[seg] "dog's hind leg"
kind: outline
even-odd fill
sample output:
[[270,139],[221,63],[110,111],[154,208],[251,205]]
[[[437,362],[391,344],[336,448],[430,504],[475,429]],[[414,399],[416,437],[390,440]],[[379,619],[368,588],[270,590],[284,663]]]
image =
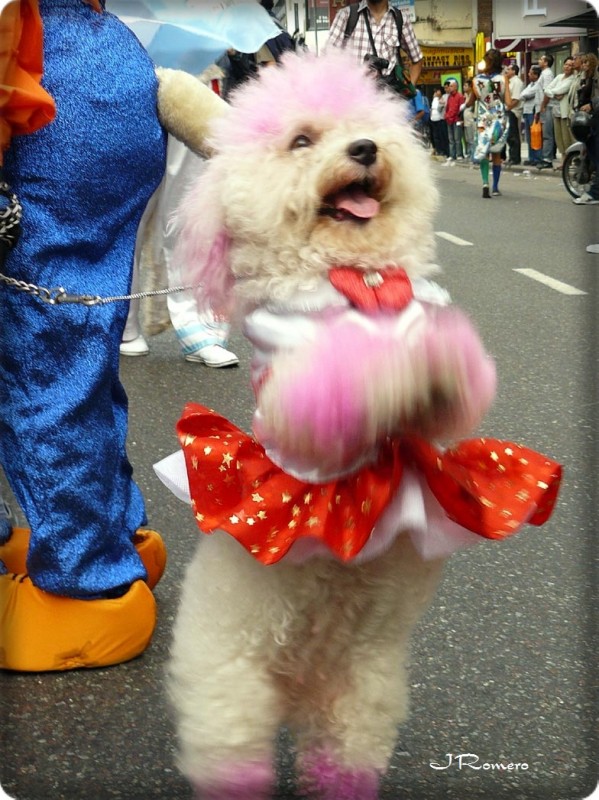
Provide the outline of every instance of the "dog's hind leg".
[[179,744],[178,766],[195,789],[195,800],[271,800],[275,785],[274,744],[282,716],[279,692],[269,672],[267,660],[262,657],[259,600],[255,573],[263,570],[239,546],[219,534],[219,540],[211,538],[203,541],[189,567],[184,583],[175,628],[169,668],[169,696],[176,713]]
[[398,664],[406,656],[395,647],[387,656],[364,652],[352,666],[351,687],[342,690],[330,710],[319,720],[314,720],[320,729],[311,742],[300,735],[298,765],[301,786],[311,800],[377,800],[379,779],[386,769],[398,736],[397,726],[407,716],[407,682],[405,671],[398,672]]
[[306,735],[300,733],[298,768],[301,783],[308,796],[317,800],[376,800],[379,780],[386,770],[398,737],[398,727],[408,716],[409,685],[407,667],[410,633],[432,597],[441,572],[441,562],[423,562],[416,553],[408,537],[400,537],[388,553],[353,573],[351,584],[338,587],[337,602],[343,613],[338,616],[328,644],[328,653],[319,653],[321,663],[314,664],[314,673],[322,672],[327,676],[323,683],[326,688],[311,693],[316,702],[305,701],[298,704],[296,726],[306,728]]

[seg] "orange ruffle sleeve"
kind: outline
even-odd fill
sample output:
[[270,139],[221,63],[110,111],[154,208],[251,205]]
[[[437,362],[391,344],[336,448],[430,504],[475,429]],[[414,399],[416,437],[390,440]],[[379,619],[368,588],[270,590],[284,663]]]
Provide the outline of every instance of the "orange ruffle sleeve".
[[0,163],[13,135],[27,134],[36,131],[55,118],[55,106],[53,99],[40,85],[43,69],[43,40],[42,23],[36,0],[0,0]]

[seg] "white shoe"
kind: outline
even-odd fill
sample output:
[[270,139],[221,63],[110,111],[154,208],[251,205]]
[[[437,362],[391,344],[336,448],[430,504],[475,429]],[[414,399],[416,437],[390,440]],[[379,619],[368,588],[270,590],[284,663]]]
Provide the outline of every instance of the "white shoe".
[[572,200],[573,204],[584,205],[590,205],[599,204],[599,200],[592,197],[589,193],[585,192],[579,197]]
[[184,355],[185,360],[191,362],[202,363],[209,367],[218,368],[238,365],[239,361],[238,357],[232,352],[220,345],[209,345],[198,350]]
[[143,335],[139,335],[135,339],[125,342],[121,342],[120,347],[120,354],[127,356],[141,356],[149,354],[149,347]]
[[599,244],[591,244],[586,247],[586,252],[594,254],[599,254]]

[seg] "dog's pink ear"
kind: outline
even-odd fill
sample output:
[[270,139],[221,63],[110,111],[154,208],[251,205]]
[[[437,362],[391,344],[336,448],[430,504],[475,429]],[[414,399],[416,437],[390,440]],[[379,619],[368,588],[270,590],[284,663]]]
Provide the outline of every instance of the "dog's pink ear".
[[232,306],[234,278],[231,271],[229,258],[230,240],[225,225],[224,212],[220,194],[221,184],[217,160],[209,164],[207,168],[191,186],[178,208],[173,222],[177,235],[177,242],[173,255],[174,266],[179,269],[184,285],[193,285],[197,304],[200,310],[211,310],[217,315],[230,316]]

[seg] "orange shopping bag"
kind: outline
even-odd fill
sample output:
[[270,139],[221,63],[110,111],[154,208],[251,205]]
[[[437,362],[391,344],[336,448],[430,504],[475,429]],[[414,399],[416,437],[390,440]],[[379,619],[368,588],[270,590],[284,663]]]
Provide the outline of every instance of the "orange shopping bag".
[[530,131],[530,143],[531,149],[536,150],[542,149],[543,143],[542,129],[542,125],[540,121],[536,120],[531,124]]

